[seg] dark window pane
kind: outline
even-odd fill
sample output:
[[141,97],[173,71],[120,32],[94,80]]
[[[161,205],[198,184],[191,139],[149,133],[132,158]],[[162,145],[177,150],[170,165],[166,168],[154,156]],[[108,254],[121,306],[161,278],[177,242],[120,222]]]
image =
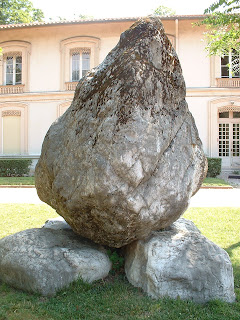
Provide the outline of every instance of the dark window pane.
[[235,78],[239,78],[240,76],[240,75],[239,71],[235,71],[234,73],[233,71],[232,77]]
[[221,58],[221,64],[222,66],[226,66],[229,62],[229,56],[225,56]]
[[16,59],[16,63],[20,63],[21,65],[22,61],[22,57],[21,56],[17,56]]
[[16,74],[16,82],[14,83],[18,84],[21,84],[22,80],[21,72],[20,74]]
[[222,66],[221,69],[221,77],[225,77],[229,78],[229,68],[226,66]]
[[233,118],[240,118],[240,112],[233,112]]
[[229,112],[222,112],[220,113],[219,114],[219,118],[229,118]]
[[7,65],[8,63],[12,64],[13,62],[13,57],[12,56],[8,56],[6,60],[7,60]]
[[22,65],[20,64],[21,65],[17,64],[16,67],[16,73],[21,73],[22,69]]

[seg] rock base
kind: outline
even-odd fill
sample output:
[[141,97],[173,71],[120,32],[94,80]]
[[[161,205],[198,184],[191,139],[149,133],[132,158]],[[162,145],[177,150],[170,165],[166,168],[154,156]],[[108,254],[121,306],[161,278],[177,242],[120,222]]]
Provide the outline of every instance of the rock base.
[[154,298],[167,297],[185,299],[200,303],[204,303],[214,299],[219,299],[228,302],[235,302],[233,270],[231,262],[227,253],[222,249],[202,235],[192,222],[182,219],[178,219],[170,228],[157,232],[152,232],[151,236],[145,241],[142,240],[136,241],[126,247],[125,266],[125,272],[130,283],[136,287],[140,287],[150,296]]
[[[218,299],[228,302],[235,302],[233,271],[228,254],[201,234],[197,227],[190,220],[179,219],[169,227],[160,231],[153,232],[148,239],[136,241],[125,247],[125,272],[130,283],[136,287],[142,288],[150,297],[157,298],[165,297],[185,299],[200,303],[204,303],[214,299]],[[91,282],[106,277],[111,269],[111,263],[104,248],[74,234],[67,223],[61,218],[49,219],[41,229],[30,229],[7,237],[0,240],[0,280],[25,291],[36,292],[45,295],[53,295],[60,289],[67,286],[73,281],[81,277],[84,281]]]
[[0,240],[0,280],[7,283],[16,288],[30,292],[39,293],[45,296],[49,296],[53,295],[60,289],[67,286],[72,282],[81,277],[83,281],[90,282],[101,279],[107,276],[111,268],[111,263],[104,248],[74,234],[72,230],[56,230],[48,228],[30,229],[11,235]]

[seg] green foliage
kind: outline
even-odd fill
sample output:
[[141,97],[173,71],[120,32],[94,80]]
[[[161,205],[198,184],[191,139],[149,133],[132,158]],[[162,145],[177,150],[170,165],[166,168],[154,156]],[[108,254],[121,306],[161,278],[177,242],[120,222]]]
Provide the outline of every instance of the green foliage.
[[112,272],[113,274],[120,273],[123,271],[124,261],[124,259],[121,253],[120,249],[112,248],[111,248],[107,250],[107,253],[111,262],[112,262]]
[[30,167],[32,163],[32,160],[26,159],[3,159],[1,160],[0,161],[0,177],[19,177],[30,174],[29,173]]
[[240,0],[218,0],[209,6],[209,8],[205,9],[204,13],[206,14],[209,13],[213,12],[217,10],[221,10],[224,13],[230,13],[234,11],[236,11],[240,9]]
[[206,49],[210,55],[217,55],[219,56],[228,55],[230,50],[234,50],[240,53],[240,41],[239,43],[240,35],[240,16],[237,14],[227,14],[216,12],[209,16],[197,25],[205,25],[207,30],[204,34],[206,42],[207,42]]
[[206,48],[210,56],[215,55],[221,56],[229,54],[229,50],[234,50],[240,53],[240,25],[239,4],[240,0],[219,0],[204,11],[209,14],[204,20],[196,24],[199,25],[205,25],[207,31],[205,33],[205,39],[207,43]]
[[42,21],[44,17],[43,11],[39,9],[34,8],[32,2],[28,0],[0,0],[0,24],[4,24],[25,23],[29,23],[35,21]]
[[154,10],[154,15],[157,15],[165,17],[168,16],[172,16],[176,14],[176,11],[168,7],[161,5],[159,7]]
[[214,178],[221,173],[221,167],[222,159],[220,158],[207,158],[208,162],[208,168],[207,177],[211,177]]

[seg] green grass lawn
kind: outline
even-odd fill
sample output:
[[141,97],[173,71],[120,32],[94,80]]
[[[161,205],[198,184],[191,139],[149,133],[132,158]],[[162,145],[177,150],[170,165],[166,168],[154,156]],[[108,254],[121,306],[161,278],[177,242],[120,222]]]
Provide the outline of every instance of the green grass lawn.
[[[35,178],[33,177],[0,177],[0,185],[35,185]],[[221,186],[229,186],[229,184],[225,181],[223,179],[215,178],[205,178],[203,183],[202,186],[208,186],[212,187]]]
[[35,178],[33,177],[0,177],[0,185],[35,185]]
[[[173,300],[167,298],[155,300],[149,298],[140,290],[131,286],[123,275],[111,276],[104,280],[91,284],[85,284],[78,280],[67,289],[61,291],[54,297],[49,298],[33,295],[16,290],[0,282],[0,320],[76,320],[80,319],[93,320],[120,320],[151,319],[162,320],[240,320],[240,239],[239,235],[240,217],[240,208],[192,208],[185,213],[184,217],[193,220],[203,234],[220,246],[227,250],[233,263],[237,301],[234,305],[218,301],[213,301],[203,305],[199,305],[189,301]],[[0,238],[27,228],[39,227],[49,218],[56,216],[55,210],[46,205],[2,204],[0,208]]]
[[210,186],[214,187],[219,186],[230,186],[229,183],[222,179],[218,178],[210,178],[208,177],[204,179],[202,186]]

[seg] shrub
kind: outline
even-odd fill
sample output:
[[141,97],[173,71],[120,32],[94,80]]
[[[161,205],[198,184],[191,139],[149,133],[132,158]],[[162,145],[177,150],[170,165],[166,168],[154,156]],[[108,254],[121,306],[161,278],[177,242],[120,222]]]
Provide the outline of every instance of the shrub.
[[112,267],[111,274],[118,274],[123,272],[124,263],[124,259],[121,253],[121,249],[113,248],[109,248],[107,251],[107,253],[111,262],[112,262]]
[[0,176],[3,177],[14,177],[28,175],[29,173],[30,167],[32,163],[32,160],[28,159],[3,159],[1,160],[0,161]]
[[221,173],[221,167],[222,159],[220,158],[207,158],[208,162],[208,168],[207,177],[212,177],[214,178]]

